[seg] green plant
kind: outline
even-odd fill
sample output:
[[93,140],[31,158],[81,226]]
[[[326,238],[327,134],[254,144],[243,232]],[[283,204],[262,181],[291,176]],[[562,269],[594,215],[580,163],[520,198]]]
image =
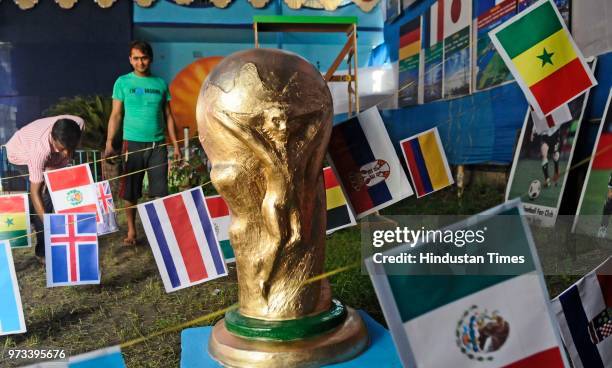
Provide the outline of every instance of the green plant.
[[[190,149],[189,161],[182,160],[177,164],[172,165],[170,168],[168,180],[168,185],[169,193],[175,193],[207,183],[210,179],[206,165],[206,161],[204,153],[200,146],[197,144]],[[210,194],[207,191],[208,187],[212,187],[212,185],[207,185],[203,188],[206,194]]]
[[[45,116],[49,116],[67,114],[79,116],[85,120],[85,126],[81,143],[82,149],[91,149],[100,151],[104,151],[107,134],[108,121],[112,110],[112,99],[108,96],[95,95],[93,96],[76,96],[68,98],[63,98],[58,102],[47,109],[44,113]],[[121,134],[117,134],[115,138],[114,147],[120,147]]]

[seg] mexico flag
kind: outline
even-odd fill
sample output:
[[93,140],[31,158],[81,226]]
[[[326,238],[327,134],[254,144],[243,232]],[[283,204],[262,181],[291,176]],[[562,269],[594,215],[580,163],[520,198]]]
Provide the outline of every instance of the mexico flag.
[[[483,231],[484,238],[482,243],[473,242],[461,248],[435,240],[412,247],[406,243],[366,259],[366,265],[403,366],[417,368],[528,368],[559,368],[568,367],[563,351],[561,340],[553,320],[547,292],[533,243],[519,200],[514,200],[440,231],[457,235],[473,231]],[[499,262],[496,256],[476,265],[459,264],[453,261],[433,262],[423,259],[439,249],[447,255],[473,254],[514,256],[524,262]],[[416,255],[415,262],[398,263],[406,254]],[[383,262],[382,255],[393,261]]]
[[525,94],[528,101],[540,117],[548,115],[554,110],[578,96],[597,83],[592,72],[586,63],[580,51],[575,44],[556,7],[550,0],[540,0],[525,11],[515,16],[489,33],[491,40],[515,78]]
[[58,213],[96,213],[97,222],[102,222],[102,218],[98,205],[96,190],[90,169],[88,164],[83,164],[55,170],[46,171],[44,174],[47,187],[50,193],[55,212]]
[[213,195],[205,198],[206,205],[210,214],[210,217],[215,230],[216,235],[226,263],[235,262],[235,255],[229,239],[229,228],[231,224],[231,218],[229,209],[224,199],[219,195]]

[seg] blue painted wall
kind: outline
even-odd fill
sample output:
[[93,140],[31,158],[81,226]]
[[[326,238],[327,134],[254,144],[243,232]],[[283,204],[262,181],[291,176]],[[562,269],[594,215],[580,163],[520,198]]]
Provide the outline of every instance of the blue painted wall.
[[21,10],[11,1],[1,1],[0,6],[0,43],[10,44],[10,50],[5,56],[3,69],[10,69],[10,74],[3,77],[5,88],[0,88],[0,105],[9,106],[15,111],[17,128],[41,116],[41,112],[62,97],[75,95],[110,94],[114,80],[117,76],[130,70],[127,55],[127,47],[131,39],[131,31],[132,3],[120,0],[108,9],[102,9],[92,1],[80,1],[69,11],[61,9],[54,1],[40,1],[33,9],[26,11]]
[[[514,147],[516,143],[517,133],[522,127],[528,105],[521,91],[514,82],[486,91],[478,92],[468,96],[451,100],[447,100],[401,109],[384,111],[383,116],[392,140],[395,142],[437,125],[450,163],[455,164],[501,163],[508,164],[512,161]],[[601,118],[609,90],[612,83],[612,53],[599,56],[596,75],[599,85],[591,90],[591,96],[586,108],[584,118],[586,122]],[[397,62],[398,56],[399,28],[404,24],[421,15],[436,0],[423,0],[408,9],[392,23],[384,24],[384,38],[392,62]],[[596,124],[583,124],[580,140],[577,148],[576,157],[585,157],[589,155],[597,129]]]
[[[155,71],[169,81],[183,68],[195,59],[194,54],[205,56],[219,55],[226,56],[236,51],[253,47],[252,18],[257,15],[358,16],[358,58],[359,66],[366,66],[373,48],[384,42],[382,13],[379,6],[368,13],[363,12],[354,4],[340,8],[333,12],[308,9],[293,10],[287,7],[282,0],[272,0],[265,9],[255,9],[246,1],[232,1],[228,9],[219,9],[212,7],[184,7],[168,1],[158,1],[150,8],[134,7],[134,23],[137,29],[137,35],[152,42],[158,54],[165,57],[156,59]],[[280,48],[298,53],[322,70],[328,69],[346,41],[346,36],[340,33],[325,34],[311,33],[281,33],[277,34],[261,34],[262,47]]]

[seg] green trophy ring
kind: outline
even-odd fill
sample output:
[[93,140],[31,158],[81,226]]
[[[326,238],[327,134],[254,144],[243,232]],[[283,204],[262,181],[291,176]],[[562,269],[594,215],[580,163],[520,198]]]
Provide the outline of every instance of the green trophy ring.
[[339,300],[333,299],[331,308],[328,310],[319,314],[291,320],[281,321],[268,321],[242,316],[237,309],[232,310],[227,312],[225,316],[225,325],[228,331],[235,335],[248,339],[274,341],[290,341],[308,338],[323,334],[339,326],[345,321],[347,313],[346,307]]

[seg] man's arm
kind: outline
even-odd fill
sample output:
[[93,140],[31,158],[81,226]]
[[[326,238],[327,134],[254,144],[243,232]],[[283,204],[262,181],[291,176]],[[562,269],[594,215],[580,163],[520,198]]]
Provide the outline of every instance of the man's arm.
[[108,124],[106,145],[104,153],[106,157],[112,156],[115,152],[113,146],[112,147],[113,140],[121,124],[121,121],[123,117],[123,103],[121,100],[113,99],[112,104],[112,109]]
[[176,137],[175,124],[171,110],[170,105],[166,100],[164,108],[165,118],[167,123],[167,127],[169,138],[173,145],[174,149],[174,159],[177,160],[181,158],[181,153]]
[[30,192],[31,198],[36,214],[40,217],[41,221],[44,221],[44,216],[45,210],[43,201],[42,196],[42,191],[44,187],[44,182],[30,182]]

